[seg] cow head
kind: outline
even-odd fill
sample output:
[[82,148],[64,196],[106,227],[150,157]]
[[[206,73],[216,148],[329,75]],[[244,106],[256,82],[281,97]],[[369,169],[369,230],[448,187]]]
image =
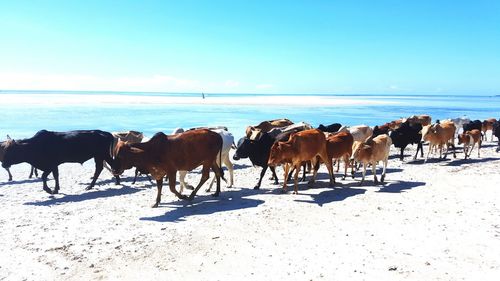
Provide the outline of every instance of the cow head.
[[127,143],[122,141],[118,141],[114,151],[115,158],[113,160],[112,167],[112,171],[115,176],[120,175],[126,170],[132,168],[135,163],[135,159],[137,159],[138,155],[144,152],[143,150],[134,147]]
[[435,134],[436,130],[435,125],[425,125],[427,126],[422,126],[422,131],[421,129],[422,137],[422,141],[427,141],[429,137],[430,136],[434,134]]
[[24,153],[23,149],[24,145],[14,140],[9,137],[7,141],[0,143],[0,159],[2,162],[2,167],[4,168],[8,168],[13,165],[19,163],[24,162],[23,157]]
[[253,144],[254,146],[255,141],[250,139],[246,137],[242,137],[238,142],[237,147],[235,153],[233,156],[233,160],[238,160],[242,158],[248,158],[250,155]]

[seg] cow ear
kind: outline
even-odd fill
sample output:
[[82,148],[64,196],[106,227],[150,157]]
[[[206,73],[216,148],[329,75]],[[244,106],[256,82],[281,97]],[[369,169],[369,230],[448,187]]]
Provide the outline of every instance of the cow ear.
[[6,136],[7,140],[12,140],[10,136],[7,134]]

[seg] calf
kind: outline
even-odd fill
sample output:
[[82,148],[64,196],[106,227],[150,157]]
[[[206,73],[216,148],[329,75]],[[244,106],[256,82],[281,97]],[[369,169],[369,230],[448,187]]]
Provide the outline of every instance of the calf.
[[355,145],[351,159],[363,164],[362,181],[361,179],[360,185],[362,185],[364,181],[366,172],[366,168],[369,163],[372,167],[372,172],[374,176],[374,183],[378,185],[378,180],[376,174],[376,166],[379,161],[383,161],[383,169],[381,178],[381,182],[384,182],[390,149],[392,142],[390,137],[384,134],[378,136],[356,144]]
[[[342,178],[343,180],[346,178],[348,166],[349,166],[350,162],[349,160],[352,154],[353,139],[352,135],[348,132],[340,132],[338,133],[329,135],[327,138],[327,153],[329,159],[337,159],[340,163],[340,159],[343,159],[345,164],[345,169],[344,174]],[[353,165],[351,167],[351,174],[354,175]],[[335,177],[332,173],[333,180],[335,183]]]
[[421,153],[421,157],[423,157],[423,149],[421,140],[422,138],[421,132],[422,128],[422,124],[414,124],[412,125],[408,122],[403,122],[399,128],[389,133],[391,140],[395,147],[400,148],[400,160],[403,161],[404,159],[404,151],[406,147],[410,144],[417,144],[417,150],[413,159],[416,159],[419,151],[419,149]]
[[[6,168],[22,162],[26,162],[43,171],[42,175],[43,185],[43,189],[50,194],[57,194],[59,190],[59,179],[58,166],[63,163],[83,163],[92,158],[95,160],[95,172],[91,182],[87,189],[91,189],[94,185],[103,168],[103,160],[111,164],[112,160],[110,151],[113,141],[113,137],[110,133],[97,130],[90,130],[62,132],[54,132],[42,130],[35,134],[32,138],[21,141],[12,140],[6,145],[4,159],[2,166]],[[47,185],[47,177],[51,172],[55,180],[55,188],[53,192]],[[119,181],[118,175],[115,181]]]
[[[333,185],[333,171],[331,161],[328,156],[325,135],[319,129],[311,129],[296,133],[291,135],[289,140],[285,142],[278,141],[272,145],[268,163],[269,166],[275,166],[279,164],[285,164],[284,182],[283,189],[286,193],[287,187],[287,179],[290,165],[295,168],[294,183],[294,194],[297,194],[298,182],[298,174],[300,170],[300,167],[304,161],[310,161],[314,164],[316,160],[316,156],[319,156],[326,165],[330,176],[330,184]],[[314,169],[313,177],[309,183],[314,183],[317,172],[317,169]]]
[[[212,195],[217,197],[220,193],[220,184],[221,170],[216,163],[216,159],[218,156],[220,161],[223,142],[219,134],[206,129],[189,131],[181,134],[168,136],[160,132],[156,134],[147,142],[132,144],[128,144],[123,142],[119,142],[116,147],[116,156],[113,162],[112,168],[115,175],[121,174],[124,170],[129,169],[135,166],[142,171],[147,171],[156,180],[158,189],[156,201],[153,207],[157,207],[161,200],[161,194],[164,175],[168,176],[170,191],[175,194],[178,198],[192,200],[201,186],[208,180],[210,168],[212,168],[216,175],[217,185],[216,192]],[[202,165],[202,176],[200,181],[189,197],[181,194],[175,189],[177,171],[189,171],[199,166]]]
[[467,131],[462,134],[458,135],[458,144],[463,144],[465,159],[469,158],[476,143],[478,144],[478,159],[480,156],[480,150],[482,141],[481,140],[481,131],[480,131],[476,129],[471,131]]
[[432,150],[433,146],[438,146],[439,151],[440,155],[439,157],[441,160],[443,146],[446,145],[446,150],[443,159],[447,159],[446,158],[450,145],[453,149],[453,154],[455,159],[456,157],[455,148],[453,142],[456,128],[453,122],[445,121],[438,124],[423,126],[422,131],[422,141],[429,141],[429,149],[426,157],[424,163],[427,162],[429,155]]
[[493,125],[497,120],[494,118],[490,118],[485,120],[482,122],[482,127],[481,129],[484,135],[484,139],[486,140],[486,135],[487,131],[492,130],[491,141],[493,141],[493,135],[494,137],[493,130]]

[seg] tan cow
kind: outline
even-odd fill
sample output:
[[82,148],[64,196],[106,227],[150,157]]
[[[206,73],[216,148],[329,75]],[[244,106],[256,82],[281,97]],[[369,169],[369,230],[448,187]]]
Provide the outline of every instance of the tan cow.
[[482,123],[482,131],[484,134],[485,141],[486,139],[487,134],[486,136],[487,131],[492,131],[491,140],[492,142],[493,140],[493,135],[494,137],[493,130],[493,125],[497,120],[495,118],[491,118],[484,120]]
[[431,116],[427,115],[414,115],[402,120],[404,121],[402,122],[408,121],[410,125],[419,124],[423,125],[421,126],[426,126],[431,124],[432,120]]
[[445,144],[446,146],[446,150],[443,159],[447,159],[446,158],[450,145],[453,149],[453,154],[455,159],[456,158],[454,142],[454,137],[456,128],[453,122],[447,121],[443,121],[440,123],[431,125],[423,126],[422,131],[422,141],[429,141],[429,149],[425,159],[423,163],[427,162],[430,153],[435,146],[438,146],[440,157],[439,155],[440,160],[442,156],[442,149]]
[[[294,182],[294,194],[297,194],[298,186],[298,175],[301,165],[305,161],[311,161],[315,167],[317,155],[324,162],[327,167],[330,177],[330,185],[334,184],[331,160],[328,156],[325,136],[322,131],[315,129],[311,129],[296,133],[291,135],[288,141],[282,142],[275,142],[271,148],[268,165],[273,167],[280,164],[285,164],[283,191],[287,192],[287,178],[291,166],[295,167]],[[313,176],[309,183],[314,183],[317,172],[317,169],[314,169]]]
[[282,119],[278,119],[266,121],[264,121],[259,124],[255,126],[248,126],[246,129],[246,136],[251,140],[253,140],[258,139],[260,134],[263,133],[268,132],[272,129],[275,128],[288,126],[293,124],[293,122],[288,119],[284,118]]
[[475,130],[467,131],[462,134],[458,135],[458,144],[463,144],[465,159],[470,158],[470,155],[476,143],[478,144],[478,159],[480,156],[480,150],[482,142],[481,137],[481,131],[474,129]]
[[381,182],[384,182],[388,160],[390,149],[392,142],[391,138],[387,135],[383,134],[367,140],[356,144],[355,145],[351,159],[363,164],[363,168],[362,179],[360,185],[364,182],[366,172],[366,168],[369,163],[372,167],[372,172],[374,176],[374,183],[377,184],[378,180],[376,174],[376,166],[379,161],[383,161],[383,169],[381,177]]

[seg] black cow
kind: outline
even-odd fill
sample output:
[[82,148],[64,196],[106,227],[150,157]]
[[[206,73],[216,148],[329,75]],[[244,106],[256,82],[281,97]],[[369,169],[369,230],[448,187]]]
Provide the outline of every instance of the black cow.
[[[235,154],[233,156],[233,160],[238,160],[242,158],[249,158],[253,165],[257,166],[262,167],[262,169],[258,183],[255,185],[254,189],[259,189],[261,184],[262,179],[268,167],[268,161],[270,152],[272,146],[275,141],[268,133],[262,133],[259,139],[252,140],[247,137],[244,137],[239,140]],[[274,183],[278,185],[278,178],[275,171],[275,167],[269,167],[271,169],[274,179]]]
[[404,159],[404,150],[408,144],[417,144],[417,150],[414,158],[416,160],[419,149],[421,153],[421,157],[423,157],[423,149],[421,140],[422,138],[421,129],[422,131],[422,125],[417,123],[410,125],[408,121],[402,123],[400,127],[389,134],[395,147],[399,148],[401,149],[400,160],[403,161]]
[[476,129],[480,131],[482,130],[482,122],[479,120],[474,120],[467,124],[464,124],[463,126],[463,130],[464,132],[469,131]]
[[342,126],[342,125],[338,123],[335,123],[325,126],[322,124],[319,125],[317,129],[318,129],[324,132],[337,132]]
[[493,125],[493,130],[492,134],[498,138],[498,146],[496,150],[497,152],[500,151],[500,117]]
[[[57,194],[59,190],[58,166],[63,163],[82,163],[94,157],[96,167],[93,179],[87,190],[92,188],[103,168],[103,160],[112,166],[111,149],[114,138],[110,133],[98,130],[89,130],[62,132],[54,132],[41,130],[31,138],[20,141],[13,140],[7,145],[2,166],[6,168],[19,163],[26,162],[38,169],[42,170],[43,189],[50,194]],[[51,172],[55,180],[55,188],[53,192],[47,185],[47,177]],[[119,184],[119,177],[116,175],[116,183]]]

